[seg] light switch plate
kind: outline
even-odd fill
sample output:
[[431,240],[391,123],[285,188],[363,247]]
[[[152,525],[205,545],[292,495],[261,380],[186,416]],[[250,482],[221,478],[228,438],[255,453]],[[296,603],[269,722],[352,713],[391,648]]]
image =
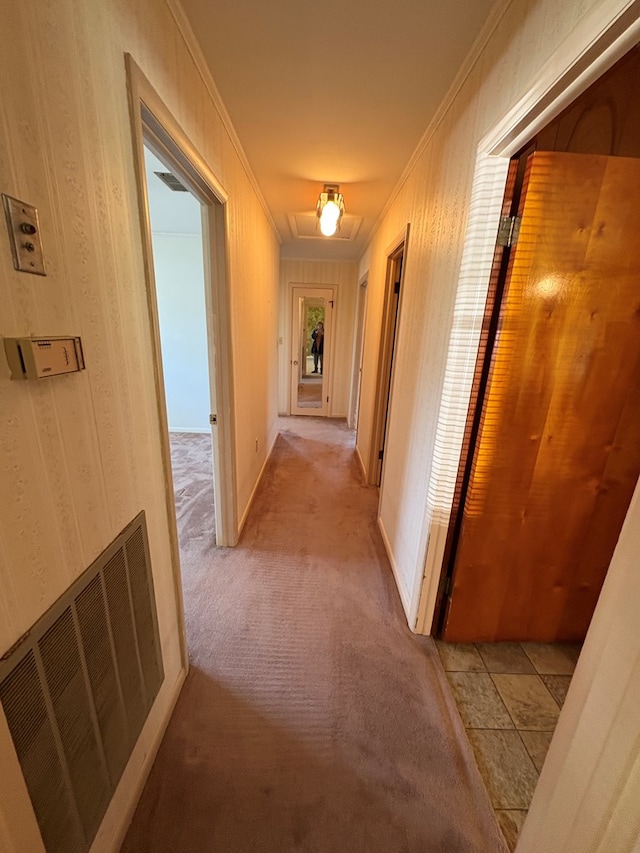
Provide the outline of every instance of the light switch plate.
[[14,265],[15,269],[43,276],[46,275],[38,217],[36,208],[7,195],[2,194],[3,201],[9,233]]

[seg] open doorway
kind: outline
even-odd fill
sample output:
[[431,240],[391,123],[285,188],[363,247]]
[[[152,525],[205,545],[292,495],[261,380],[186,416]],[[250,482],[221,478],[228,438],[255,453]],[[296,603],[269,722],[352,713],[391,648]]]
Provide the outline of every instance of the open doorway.
[[[485,317],[484,351],[479,356],[448,543],[448,588],[439,613],[442,636],[455,641],[493,640],[578,641],[584,639],[640,470],[640,386],[640,348],[637,325],[637,294],[640,270],[633,248],[635,233],[632,199],[640,184],[640,110],[630,95],[640,78],[640,52],[636,46],[552,122],[539,131],[513,160],[504,201],[518,218],[506,217],[515,233],[499,237],[494,264],[495,275]],[[482,607],[478,608],[478,591],[483,591]]]
[[400,307],[405,247],[405,238],[388,254],[385,288],[375,404],[372,449],[372,453],[369,466],[370,476],[370,483],[377,486],[381,485],[384,455],[391,395],[394,355]]
[[[634,200],[640,189],[640,158],[539,151],[529,156],[520,206],[521,228],[509,264],[485,389],[483,393],[455,555],[454,589],[447,597],[440,653],[491,797],[508,836],[515,837],[528,808],[551,741],[640,470],[640,341],[636,317],[640,262],[634,247],[635,219]],[[509,751],[510,771],[522,781],[519,791],[497,788],[506,769],[505,750]],[[455,656],[465,655],[465,673]]]
[[[496,251],[464,444],[465,465],[460,468],[449,542],[439,629],[450,643],[439,643],[440,652],[493,803],[511,846],[515,846],[572,679],[572,674],[640,472],[640,350],[637,305],[640,271],[635,245],[634,199],[640,188],[640,115],[632,94],[640,78],[640,54],[635,47],[513,156],[507,184],[506,226]],[[506,768],[500,753],[509,756],[511,778],[519,777],[519,787],[497,790]],[[478,710],[492,707],[491,719]]]
[[329,416],[331,409],[331,384],[333,315],[335,302],[334,288],[294,286],[291,292],[291,320],[292,326],[290,368],[290,414],[297,415]]
[[633,247],[636,228],[632,202],[640,187],[640,159],[542,151],[530,155],[521,204],[520,235],[509,263],[480,411],[473,419],[477,426],[455,546],[453,584],[444,621],[444,638],[456,641],[526,640],[531,641],[581,641],[585,637],[640,471],[640,339],[637,314],[640,261]]
[[147,190],[167,417],[170,440],[172,474],[178,532],[181,540],[205,537],[213,545],[216,541],[216,526],[211,425],[211,385],[204,270],[204,252],[202,226],[202,205],[167,165],[145,145],[144,152]]
[[[182,576],[171,458],[171,428],[210,429],[210,439],[205,432],[195,433],[208,442],[210,456],[203,461],[201,474],[209,500],[209,522],[204,528],[218,546],[234,546],[238,540],[238,525],[232,355],[231,348],[226,246],[226,194],[200,156],[130,55],[126,55],[130,108],[146,287],[161,449],[165,476],[165,497],[183,665],[188,666],[187,640],[185,635]],[[158,235],[167,230],[151,197],[161,187],[156,171],[169,173],[164,181],[180,183],[185,190],[171,191],[172,209],[181,203],[189,207],[179,218],[181,235],[189,234],[190,252],[176,252],[177,233],[167,240],[158,240]],[[197,388],[197,406],[187,397]],[[155,167],[147,179],[147,162]]]
[[359,282],[356,310],[355,337],[349,414],[348,425],[357,432],[360,401],[364,334],[368,280],[366,277]]

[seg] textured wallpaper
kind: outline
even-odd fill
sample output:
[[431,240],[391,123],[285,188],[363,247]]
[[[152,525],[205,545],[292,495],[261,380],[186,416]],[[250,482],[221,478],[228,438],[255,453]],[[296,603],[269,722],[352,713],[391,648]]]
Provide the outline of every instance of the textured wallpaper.
[[[0,335],[8,336],[81,334],[88,369],[81,373],[33,382],[12,382],[3,354],[0,367],[0,655],[16,641],[142,508],[146,509],[167,677],[146,737],[123,784],[120,807],[131,797],[131,786],[170,701],[181,668],[179,638],[146,290],[144,278],[124,56],[129,51],[228,195],[228,252],[236,415],[238,512],[244,511],[275,433],[278,241],[245,168],[166,4],[157,0],[60,0],[17,4],[1,0],[0,75],[2,82],[2,132],[0,136],[0,190],[38,207],[48,274],[45,278],[14,272],[6,234],[0,241]],[[28,811],[4,723],[0,718],[0,749],[8,799],[0,796],[0,849],[36,850],[29,835]],[[274,345],[259,362],[247,356],[266,329]]]

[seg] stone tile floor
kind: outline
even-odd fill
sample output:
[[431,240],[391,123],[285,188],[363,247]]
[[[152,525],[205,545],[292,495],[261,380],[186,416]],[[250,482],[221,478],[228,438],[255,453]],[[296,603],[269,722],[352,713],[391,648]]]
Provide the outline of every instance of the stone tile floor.
[[510,643],[476,644],[459,644],[437,641],[438,650],[463,722],[498,820],[510,849],[514,850],[530,804],[533,794],[581,648],[581,644]]

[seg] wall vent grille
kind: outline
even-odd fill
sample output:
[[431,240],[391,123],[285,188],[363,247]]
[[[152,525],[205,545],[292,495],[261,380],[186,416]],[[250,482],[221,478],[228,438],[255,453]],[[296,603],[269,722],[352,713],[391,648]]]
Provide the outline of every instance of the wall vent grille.
[[143,725],[164,678],[148,544],[145,515],[142,511],[43,617],[0,664],[0,698],[47,853],[83,853],[89,849]]
[[188,192],[188,190],[175,175],[169,172],[161,172],[157,171],[153,173],[170,189],[175,192]]

